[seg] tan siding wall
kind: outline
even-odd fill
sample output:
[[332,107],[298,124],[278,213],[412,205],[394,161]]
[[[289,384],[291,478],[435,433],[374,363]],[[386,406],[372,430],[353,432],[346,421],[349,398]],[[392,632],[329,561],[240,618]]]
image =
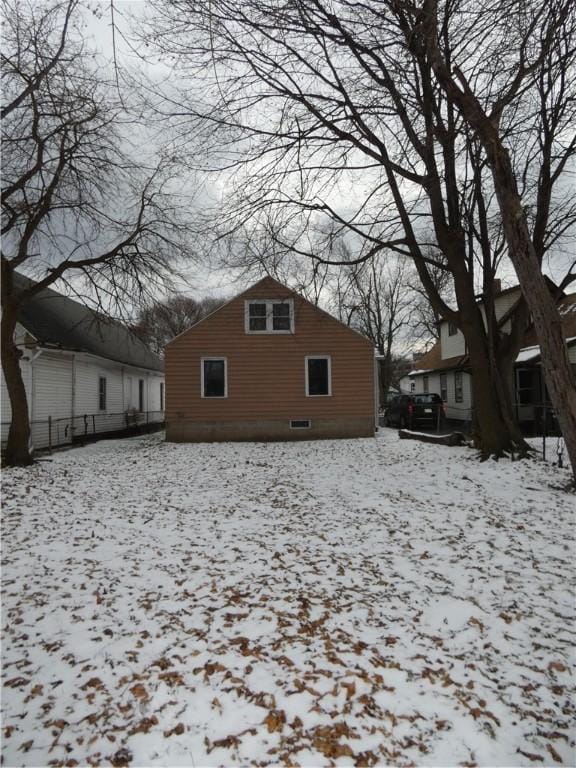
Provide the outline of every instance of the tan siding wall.
[[[374,420],[374,355],[372,345],[360,336],[272,281],[259,284],[172,342],[166,349],[166,408],[167,422],[236,422],[277,419],[363,419]],[[295,334],[246,334],[244,328],[245,300],[256,299],[294,298]],[[201,397],[200,361],[202,357],[226,357],[228,362],[228,397],[224,399],[206,399]],[[305,357],[311,355],[331,355],[332,381],[332,395],[325,397],[307,397],[305,393]]]

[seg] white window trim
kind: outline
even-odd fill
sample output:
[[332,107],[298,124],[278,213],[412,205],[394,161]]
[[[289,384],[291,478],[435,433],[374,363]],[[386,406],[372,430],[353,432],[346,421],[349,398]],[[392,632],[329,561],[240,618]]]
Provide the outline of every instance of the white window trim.
[[[245,333],[252,335],[288,335],[294,333],[294,303],[293,299],[251,299],[245,301]],[[274,304],[286,304],[289,306],[290,330],[272,330],[272,324],[273,310],[272,308]],[[266,304],[266,330],[250,330],[249,323],[250,316],[249,313],[249,308],[251,304]]]
[[[327,355],[310,355],[305,357],[305,396],[314,398],[327,397],[332,396],[332,379],[331,360],[331,356]],[[309,386],[308,363],[309,360],[315,360],[318,359],[324,359],[328,361],[328,393],[324,395],[313,395],[309,394]]]
[[[217,400],[226,399],[228,396],[228,367],[227,358],[222,356],[207,356],[201,358],[200,364],[201,366],[201,399]],[[206,396],[204,393],[204,361],[224,361],[224,396]]]

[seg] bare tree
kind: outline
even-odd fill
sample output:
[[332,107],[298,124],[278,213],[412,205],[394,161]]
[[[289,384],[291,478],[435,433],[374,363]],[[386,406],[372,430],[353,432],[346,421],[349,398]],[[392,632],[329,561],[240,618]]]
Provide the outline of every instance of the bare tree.
[[[440,339],[440,325],[443,319],[436,307],[430,301],[427,293],[418,278],[418,274],[413,272],[408,279],[408,287],[412,294],[412,309],[410,319],[410,327],[413,338],[427,345]],[[431,279],[439,294],[447,304],[452,305],[452,300],[450,294],[450,273],[444,268],[438,268],[431,264],[429,270]],[[442,254],[430,248],[429,255],[431,262],[442,263]]]
[[[333,239],[346,232],[361,241],[357,262],[382,254],[410,256],[435,313],[462,329],[469,353],[477,427],[483,457],[527,448],[514,422],[503,360],[512,360],[530,316],[522,301],[514,311],[512,334],[497,317],[494,305],[494,277],[509,247],[485,146],[439,78],[436,62],[416,50],[426,21],[416,3],[393,0],[325,3],[321,0],[305,0],[279,5],[260,0],[214,0],[209,5],[186,0],[154,1],[153,42],[170,59],[183,79],[179,104],[173,96],[172,109],[178,116],[183,144],[191,127],[223,136],[218,165],[230,172],[227,184],[234,204],[229,217],[222,216],[222,228],[232,234],[250,220],[257,229],[274,211],[277,252],[281,249],[333,264]],[[565,138],[574,109],[574,84],[566,77],[561,87],[552,89],[544,76],[525,97],[533,106],[519,109],[512,102],[503,122],[524,185],[522,203],[533,211],[531,235],[539,250],[538,269],[551,249],[565,239],[576,218],[574,202],[561,183],[574,144]],[[542,17],[539,3],[503,3],[507,11],[482,13],[482,34],[476,31],[472,4],[466,0],[443,4],[445,16],[438,36],[444,57],[467,50],[482,69],[476,81],[480,89],[510,75],[515,48],[502,47],[512,10],[526,7],[526,16]],[[435,269],[448,273],[455,304],[448,304],[431,275]],[[556,49],[558,72],[570,65],[574,51],[568,45]],[[487,322],[476,300],[481,293]]]
[[[536,3],[504,3],[501,13],[509,13],[509,24],[495,28],[490,24],[492,55],[503,55],[513,42],[513,57],[509,56],[503,76],[479,87],[478,80],[483,67],[476,55],[469,59],[470,46],[459,51],[456,58],[453,50],[447,51],[444,31],[451,20],[448,9],[434,0],[426,0],[421,7],[411,4],[407,15],[402,8],[399,15],[415,58],[429,62],[450,103],[459,110],[484,150],[493,181],[510,258],[514,266],[540,341],[543,370],[551,401],[556,410],[576,479],[576,379],[570,365],[560,316],[541,270],[543,242],[549,234],[549,215],[554,177],[558,178],[576,149],[576,137],[573,130],[566,137],[557,134],[558,126],[565,127],[566,115],[573,118],[574,93],[566,101],[570,81],[576,76],[574,35],[576,28],[576,10],[573,3],[558,0]],[[526,92],[535,92],[538,98],[529,103],[539,106],[540,144],[544,149],[544,176],[538,176],[537,201],[532,231],[521,190],[524,180],[519,178],[508,148],[509,125],[505,115],[511,110],[521,111]]]
[[183,294],[175,294],[162,301],[157,301],[141,309],[131,329],[140,338],[152,349],[159,354],[163,355],[166,344],[173,338],[206,317],[225,303],[225,299],[208,297],[198,300]]
[[[13,339],[20,310],[32,296],[57,281],[88,284],[100,307],[117,314],[167,283],[176,259],[183,254],[183,239],[186,229],[179,218],[179,204],[170,185],[174,170],[169,160],[160,167],[146,162],[141,148],[138,162],[130,151],[129,133],[138,136],[139,126],[124,106],[119,103],[105,77],[106,68],[86,42],[82,27],[83,8],[80,1],[2,0],[3,30],[2,77],[3,92],[2,119],[2,256],[1,317],[2,365],[13,413],[4,460],[11,464],[30,464],[28,407],[19,362],[21,354]],[[18,269],[37,279],[33,283],[13,280]]]
[[[380,402],[384,401],[392,382],[394,371],[394,353],[401,334],[407,330],[413,309],[413,295],[408,286],[408,275],[411,265],[404,260],[386,260],[377,256],[372,259],[358,264],[352,263],[350,267],[341,266],[335,282],[333,302],[338,316],[342,321],[360,332],[372,341],[378,353],[380,396]],[[350,248],[343,243],[339,249],[340,255],[352,261]]]

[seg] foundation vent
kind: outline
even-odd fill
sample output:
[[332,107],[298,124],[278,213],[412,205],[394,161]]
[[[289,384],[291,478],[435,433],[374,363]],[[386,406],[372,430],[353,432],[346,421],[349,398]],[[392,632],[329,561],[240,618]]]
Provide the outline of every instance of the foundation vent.
[[306,429],[311,427],[311,420],[290,420],[290,429]]

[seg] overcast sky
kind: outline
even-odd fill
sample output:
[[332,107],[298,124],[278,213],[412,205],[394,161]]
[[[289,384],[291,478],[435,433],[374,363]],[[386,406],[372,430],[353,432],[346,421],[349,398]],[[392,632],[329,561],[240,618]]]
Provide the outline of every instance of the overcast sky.
[[[170,75],[170,69],[160,64],[153,66],[143,61],[130,47],[131,28],[134,20],[145,16],[147,8],[146,0],[115,0],[116,55],[120,71],[139,71],[156,81],[165,84]],[[194,266],[189,272],[188,278],[193,289],[183,285],[181,289],[199,296],[209,293],[230,295],[239,291],[244,286],[236,281],[237,274],[229,270],[225,272]],[[108,60],[112,61],[114,49],[113,45],[111,8],[109,0],[92,0],[91,5],[92,13],[88,19],[88,31],[99,49]],[[548,272],[554,278],[560,278],[573,258],[573,245],[557,248],[548,263]],[[201,201],[214,203],[221,191],[222,180],[214,180],[208,182],[206,187],[202,192]],[[502,276],[505,286],[516,283],[514,271],[510,267],[502,270]],[[566,177],[566,183],[573,188],[574,177],[574,162],[571,171]],[[341,206],[345,207],[347,203],[344,192],[340,201]],[[121,90],[126,87],[121,78],[119,84]],[[191,192],[196,181],[190,178]],[[142,126],[144,136],[146,127]]]

